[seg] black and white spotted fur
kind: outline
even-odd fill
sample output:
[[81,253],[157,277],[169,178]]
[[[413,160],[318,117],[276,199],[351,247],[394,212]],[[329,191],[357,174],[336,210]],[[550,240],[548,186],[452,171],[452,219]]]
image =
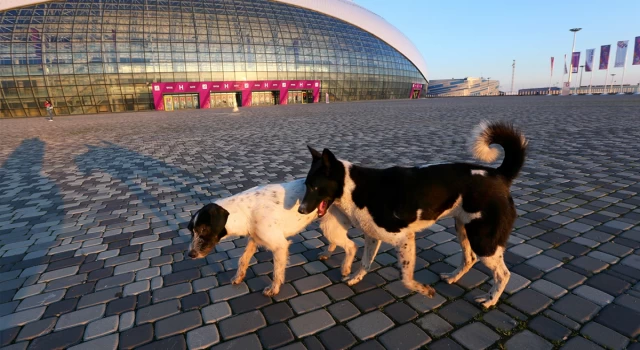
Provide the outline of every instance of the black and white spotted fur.
[[382,241],[390,243],[396,248],[404,286],[427,296],[433,296],[435,292],[432,287],[419,283],[413,279],[416,252],[415,245],[415,233],[427,228],[441,218],[454,217],[457,236],[463,251],[462,264],[452,272],[440,275],[447,283],[455,283],[480,259],[493,273],[494,285],[488,294],[479,297],[475,300],[487,307],[495,305],[509,280],[510,274],[504,262],[503,253],[516,217],[515,205],[510,194],[510,187],[523,165],[526,157],[527,139],[509,123],[481,123],[476,129],[471,150],[476,159],[488,162],[495,161],[500,152],[489,145],[497,144],[503,147],[505,156],[501,165],[497,168],[465,163],[440,164],[425,167],[374,169],[358,166],[337,158],[327,148],[321,153],[310,148],[313,160],[306,182],[306,192],[299,209],[301,213],[309,213],[319,206],[336,206],[347,215],[353,224],[365,232],[365,248],[360,269],[346,283],[352,285],[360,281],[368,271]]
[[327,250],[319,255],[320,260],[327,259],[338,245],[346,251],[341,270],[343,276],[349,275],[357,247],[347,236],[347,231],[350,227],[349,219],[336,207],[326,210],[320,214],[314,210],[304,214],[299,213],[298,208],[305,191],[304,179],[286,183],[265,185],[253,188],[230,197],[208,204],[193,214],[188,227],[192,235],[188,256],[195,259],[206,257],[224,237],[239,237],[248,236],[248,242],[244,252],[238,262],[238,269],[231,283],[240,284],[244,278],[251,259],[260,245],[273,252],[274,266],[272,286],[266,287],[263,293],[268,296],[277,295],[284,280],[285,270],[289,253],[289,242],[287,238],[300,232],[322,215],[320,226],[329,243]]

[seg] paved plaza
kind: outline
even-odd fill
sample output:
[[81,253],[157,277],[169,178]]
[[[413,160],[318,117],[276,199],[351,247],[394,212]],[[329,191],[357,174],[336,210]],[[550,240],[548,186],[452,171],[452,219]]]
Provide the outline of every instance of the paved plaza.
[[[53,123],[38,119],[0,120],[0,346],[4,349],[248,349],[406,349],[424,347],[431,349],[640,349],[640,96],[470,98],[387,101],[243,108],[237,114],[227,110],[202,110],[57,117]],[[185,256],[190,237],[186,226],[191,214],[205,203],[261,184],[286,181],[305,176],[311,161],[306,146],[329,147],[339,156],[367,166],[418,165],[446,161],[472,161],[465,144],[473,126],[482,120],[513,120],[530,140],[529,159],[511,189],[520,214],[505,256],[512,277],[497,307],[485,311],[471,300],[491,287],[488,270],[479,263],[457,283],[449,286],[440,280],[439,273],[453,270],[460,260],[460,249],[455,237],[452,220],[443,220],[417,236],[416,280],[433,285],[438,294],[432,299],[407,291],[399,281],[394,249],[383,244],[372,272],[352,288],[341,282],[339,268],[342,252],[323,262],[316,258],[327,242],[315,223],[292,239],[286,281],[276,298],[263,297],[261,290],[271,282],[272,253],[260,250],[252,260],[244,284],[229,285],[247,238],[224,241],[206,259],[192,260]],[[361,232],[353,228],[349,235],[361,248],[364,242]]]

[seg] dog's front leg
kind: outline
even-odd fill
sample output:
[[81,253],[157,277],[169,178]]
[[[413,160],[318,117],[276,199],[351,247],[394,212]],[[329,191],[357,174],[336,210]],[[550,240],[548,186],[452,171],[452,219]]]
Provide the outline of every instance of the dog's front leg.
[[435,295],[435,290],[430,286],[419,282],[414,279],[415,262],[416,258],[415,237],[415,233],[410,233],[405,236],[403,240],[399,242],[396,248],[398,255],[398,263],[402,275],[401,278],[404,286],[408,289],[414,291],[431,298]]
[[347,280],[347,285],[351,286],[361,281],[370,269],[374,259],[376,255],[381,244],[381,241],[368,235],[365,232],[365,242],[363,256],[361,261],[361,265],[360,269]]
[[241,283],[246,275],[246,273],[250,260],[256,252],[257,248],[257,243],[253,239],[249,238],[244,252],[240,258],[238,262],[238,268],[235,277],[231,281],[232,284],[236,285]]
[[288,241],[283,238],[282,244],[276,247],[271,249],[273,254],[274,267],[272,284],[264,289],[263,294],[270,297],[277,295],[279,292],[280,288],[284,281],[288,255]]

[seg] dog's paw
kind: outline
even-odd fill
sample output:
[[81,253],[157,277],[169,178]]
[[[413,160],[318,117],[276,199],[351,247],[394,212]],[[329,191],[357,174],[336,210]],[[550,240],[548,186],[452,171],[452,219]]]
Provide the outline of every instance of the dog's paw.
[[327,251],[326,251],[318,254],[317,258],[322,261],[327,260],[331,257],[332,253]]
[[421,294],[430,298],[433,298],[435,295],[435,289],[432,287],[428,285],[420,285],[417,291]]
[[351,276],[345,277],[346,283],[348,286],[352,286],[360,282],[363,278],[363,276],[355,275],[356,276]]
[[243,275],[235,275],[233,279],[231,280],[231,284],[236,285],[241,284],[245,276]]
[[351,272],[351,269],[349,268],[344,268],[344,266],[341,270],[341,274],[343,278],[343,280],[347,279]]
[[456,282],[457,282],[456,274],[452,272],[453,273],[442,273],[440,274],[440,278],[448,284],[452,284]]
[[491,295],[491,294],[488,293],[477,296],[474,299],[475,302],[482,305],[483,307],[488,309],[489,308],[493,306],[497,303],[497,300],[494,301]]
[[263,291],[263,295],[270,297],[272,297],[278,294],[279,292],[279,286],[275,286],[272,284],[264,289]]

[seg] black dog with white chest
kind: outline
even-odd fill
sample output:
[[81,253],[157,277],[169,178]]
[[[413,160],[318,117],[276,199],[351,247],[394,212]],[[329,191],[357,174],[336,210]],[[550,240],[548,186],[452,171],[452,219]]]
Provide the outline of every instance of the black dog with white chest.
[[415,265],[415,233],[425,229],[441,218],[454,217],[457,236],[463,252],[462,262],[453,272],[440,275],[448,283],[456,283],[479,259],[493,272],[494,284],[490,292],[474,299],[487,308],[496,304],[511,275],[504,262],[503,254],[516,217],[515,205],[510,194],[510,186],[521,170],[526,158],[527,141],[521,132],[507,122],[481,123],[474,131],[475,135],[470,148],[475,158],[487,162],[495,162],[500,152],[490,144],[500,145],[504,150],[504,161],[496,168],[464,163],[441,164],[424,167],[375,169],[358,166],[337,158],[327,148],[321,153],[309,147],[313,158],[312,165],[306,180],[306,192],[299,209],[300,213],[309,213],[319,207],[338,206],[349,218],[353,224],[365,233],[365,246],[360,270],[348,278],[347,284],[352,285],[360,281],[368,271],[382,241],[388,242],[396,248],[404,286],[432,298],[435,292],[432,287],[415,281],[413,277]]

